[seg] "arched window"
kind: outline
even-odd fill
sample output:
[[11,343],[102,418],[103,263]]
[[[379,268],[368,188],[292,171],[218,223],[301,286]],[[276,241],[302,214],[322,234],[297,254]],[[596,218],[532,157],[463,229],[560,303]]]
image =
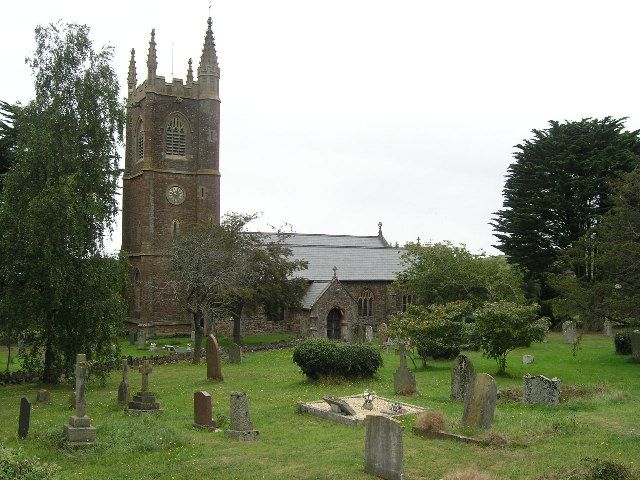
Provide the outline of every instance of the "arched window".
[[406,313],[407,307],[413,303],[413,295],[407,294],[402,296],[402,311]]
[[145,141],[144,126],[142,121],[140,121],[136,132],[136,142],[135,140],[136,150],[135,154],[136,156],[136,161],[141,161],[144,157]]
[[166,127],[166,134],[165,139],[166,147],[165,151],[166,155],[180,156],[183,157],[186,155],[186,127],[181,117],[177,115],[173,115],[169,120]]
[[141,274],[140,270],[136,268],[134,272],[133,284],[134,294],[134,307],[136,311],[140,311],[141,301],[141,293],[142,287]]
[[369,317],[373,315],[373,296],[370,290],[366,289],[361,294],[358,300],[358,315],[360,316]]

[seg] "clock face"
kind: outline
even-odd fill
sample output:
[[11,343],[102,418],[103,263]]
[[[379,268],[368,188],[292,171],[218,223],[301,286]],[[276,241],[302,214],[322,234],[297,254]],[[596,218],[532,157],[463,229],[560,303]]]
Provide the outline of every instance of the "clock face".
[[185,193],[183,189],[178,185],[174,185],[169,187],[167,191],[166,196],[169,202],[174,205],[178,205],[184,202],[185,198]]

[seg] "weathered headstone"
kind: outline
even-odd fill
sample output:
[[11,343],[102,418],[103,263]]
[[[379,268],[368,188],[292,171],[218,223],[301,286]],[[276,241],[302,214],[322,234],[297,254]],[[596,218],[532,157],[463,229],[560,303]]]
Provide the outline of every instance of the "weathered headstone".
[[367,325],[365,328],[365,341],[369,344],[371,344],[373,341],[374,335],[373,328],[371,325]]
[[220,352],[216,338],[212,333],[207,336],[206,347],[207,375],[207,378],[223,381],[223,377],[221,367],[221,363]]
[[322,399],[330,405],[332,410],[336,413],[340,413],[345,415],[354,416],[356,415],[356,411],[344,400],[336,397],[330,396],[326,396]]
[[259,431],[254,430],[249,413],[247,397],[245,392],[231,392],[230,397],[230,429],[225,431],[225,435],[238,440],[249,441],[258,439]]
[[241,363],[241,358],[242,354],[241,352],[241,348],[238,344],[234,343],[229,347],[229,359],[230,363],[237,364]]
[[86,413],[87,378],[89,369],[85,354],[77,354],[75,370],[75,414],[70,417],[68,424],[64,425],[63,430],[64,436],[69,445],[76,446],[80,446],[89,445],[95,442],[96,436],[96,428],[90,425],[90,420]]
[[136,346],[138,350],[142,350],[145,349],[146,341],[147,340],[146,335],[146,330],[144,329],[140,329],[139,327],[137,334]]
[[27,437],[29,429],[30,421],[31,407],[31,403],[29,399],[25,397],[21,397],[20,408],[18,431],[18,438],[23,439]]
[[131,330],[129,333],[129,341],[130,345],[135,345],[136,341],[136,336],[135,331]]
[[405,479],[403,464],[403,430],[401,424],[397,421],[393,419],[378,415],[368,415],[365,420],[366,429],[365,438],[365,460],[364,471],[387,480],[401,480]]
[[608,337],[612,337],[614,336],[613,329],[613,324],[609,320],[605,320],[603,326],[603,334]]
[[41,404],[49,404],[50,402],[50,393],[49,391],[45,389],[40,389],[36,394],[36,403]]
[[155,412],[159,410],[159,405],[156,400],[155,394],[149,391],[149,382],[148,375],[152,372],[152,368],[148,360],[145,360],[143,364],[138,368],[142,375],[142,388],[140,392],[138,392],[128,404],[128,412],[133,413],[140,413]]
[[631,335],[631,341],[632,357],[634,361],[640,363],[640,330],[635,330]]
[[386,323],[381,323],[378,328],[378,331],[377,331],[379,343],[381,345],[383,345],[388,341],[389,337],[388,327]]
[[577,342],[578,336],[577,330],[575,322],[571,321],[565,321],[562,325],[562,330],[563,334],[564,342],[568,344],[574,344]]
[[194,421],[193,426],[212,430],[216,430],[216,424],[212,417],[212,410],[211,395],[207,392],[203,391],[194,392]]
[[491,426],[494,414],[497,397],[497,389],[495,381],[490,375],[483,373],[477,374],[472,388],[468,390],[465,399],[463,419],[463,425],[473,427],[489,428]]
[[523,364],[533,364],[535,359],[533,355],[523,355],[522,360]]
[[128,380],[129,368],[128,360],[124,359],[122,361],[122,371],[123,375],[122,380],[119,385],[118,392],[118,403],[125,405],[129,402],[129,384]]
[[560,380],[556,378],[550,379],[541,375],[532,376],[526,374],[523,378],[523,391],[522,402],[526,404],[536,404],[559,405],[562,391]]
[[75,410],[76,400],[76,395],[75,391],[73,392],[71,392],[68,398],[69,402],[69,409],[73,410],[74,408]]
[[195,342],[196,333],[195,330],[192,330],[190,336],[191,341],[194,342]]
[[451,400],[464,401],[467,390],[472,388],[475,377],[474,367],[470,359],[464,355],[460,355],[454,360],[451,372]]
[[397,395],[411,395],[417,393],[415,375],[411,372],[407,366],[406,357],[406,345],[401,341],[398,346],[398,353],[400,356],[400,365],[394,374],[394,390]]

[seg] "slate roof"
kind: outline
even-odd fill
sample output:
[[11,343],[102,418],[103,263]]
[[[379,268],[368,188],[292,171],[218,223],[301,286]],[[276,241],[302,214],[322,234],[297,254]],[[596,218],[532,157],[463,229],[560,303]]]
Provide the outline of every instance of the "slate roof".
[[308,310],[312,308],[315,303],[326,290],[332,282],[312,282],[306,292],[302,300],[302,308]]

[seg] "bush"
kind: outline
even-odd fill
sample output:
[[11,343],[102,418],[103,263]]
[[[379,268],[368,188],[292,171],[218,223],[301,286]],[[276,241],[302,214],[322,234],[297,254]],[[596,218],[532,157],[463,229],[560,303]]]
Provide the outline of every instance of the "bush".
[[372,345],[342,343],[325,339],[309,339],[301,342],[295,347],[293,354],[293,360],[310,379],[315,380],[321,377],[367,378],[372,377],[383,362],[382,357],[378,349]]
[[56,478],[56,472],[59,468],[55,465],[42,463],[37,457],[28,457],[19,451],[17,452],[7,448],[0,446],[0,479],[7,480],[52,480]]
[[632,355],[631,340],[631,335],[633,332],[633,330],[629,329],[618,332],[615,336],[614,339],[616,353],[622,355]]
[[425,411],[420,414],[417,420],[415,425],[418,430],[422,430],[430,432],[438,432],[444,430],[445,424],[446,423],[444,414],[440,412],[430,411]]

